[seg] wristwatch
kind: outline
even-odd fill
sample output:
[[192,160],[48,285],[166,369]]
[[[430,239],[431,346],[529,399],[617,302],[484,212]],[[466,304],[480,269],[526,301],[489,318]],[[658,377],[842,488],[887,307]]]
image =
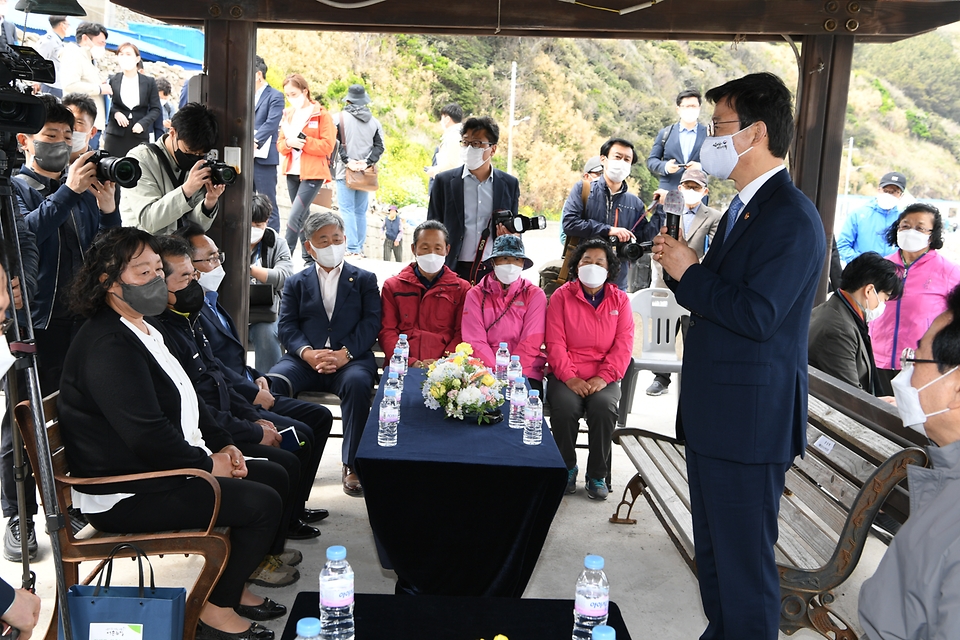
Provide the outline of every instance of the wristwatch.
[[342,348],[346,356],[348,362],[353,361],[354,357],[346,346],[342,347]]

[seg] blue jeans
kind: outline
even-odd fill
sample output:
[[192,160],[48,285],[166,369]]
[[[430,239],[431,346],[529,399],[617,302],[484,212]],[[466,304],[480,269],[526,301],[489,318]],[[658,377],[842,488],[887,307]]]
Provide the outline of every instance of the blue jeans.
[[261,372],[269,371],[280,359],[282,355],[278,335],[278,321],[268,322],[250,323],[249,328],[249,341],[253,346],[255,354],[255,368]]
[[[310,205],[317,194],[323,183],[323,179],[311,180],[301,180],[298,175],[286,175],[288,192],[291,202],[291,208],[286,230],[285,238],[292,254],[296,251],[297,240],[306,241],[302,236],[303,226],[310,212]],[[304,246],[303,252],[306,256],[306,251]]]
[[347,240],[347,251],[351,253],[361,253],[365,242],[367,228],[366,219],[368,204],[369,192],[363,191],[358,191],[348,188],[344,179],[339,179],[337,183],[337,196],[340,213],[344,220]]

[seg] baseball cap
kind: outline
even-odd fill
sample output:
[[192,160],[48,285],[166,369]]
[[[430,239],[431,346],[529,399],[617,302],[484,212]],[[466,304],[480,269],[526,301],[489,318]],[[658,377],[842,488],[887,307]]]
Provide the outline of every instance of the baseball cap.
[[895,171],[884,174],[881,179],[879,184],[880,188],[890,185],[896,186],[905,191],[906,189],[906,177],[901,173]]
[[695,182],[702,186],[706,186],[708,179],[706,174],[702,170],[696,169],[686,169],[682,175],[680,183],[690,181]]
[[585,164],[584,168],[582,173],[590,173],[601,172],[603,169],[602,161],[600,156],[591,157]]

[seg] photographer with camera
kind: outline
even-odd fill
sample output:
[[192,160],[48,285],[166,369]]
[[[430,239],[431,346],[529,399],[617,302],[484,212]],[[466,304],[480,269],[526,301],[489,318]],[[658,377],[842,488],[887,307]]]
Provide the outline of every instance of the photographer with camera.
[[169,133],[153,143],[138,146],[130,152],[130,156],[139,162],[143,174],[135,187],[122,189],[121,214],[124,226],[135,226],[156,235],[169,234],[188,222],[196,222],[206,231],[210,228],[219,210],[219,199],[227,184],[235,180],[235,172],[221,163],[212,166],[204,157],[215,146],[219,129],[218,122],[213,112],[203,105],[190,102],[173,116]]
[[[604,178],[595,180],[590,185],[589,194],[585,201],[582,195],[584,190],[582,181],[574,185],[563,207],[562,226],[570,243],[570,238],[584,239],[601,237],[613,243],[622,262],[635,262],[643,253],[643,248],[637,243],[652,240],[664,223],[665,218],[663,212],[655,212],[648,222],[646,215],[646,207],[637,196],[628,192],[626,180],[637,158],[634,147],[629,141],[621,138],[611,138],[602,145],[600,152]],[[622,268],[615,283],[622,290],[626,290],[628,268]]]

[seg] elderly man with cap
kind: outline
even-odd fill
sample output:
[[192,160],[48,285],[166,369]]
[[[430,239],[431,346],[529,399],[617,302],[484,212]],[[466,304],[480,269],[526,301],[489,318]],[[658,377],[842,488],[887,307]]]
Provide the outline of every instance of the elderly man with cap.
[[891,253],[896,249],[886,241],[887,230],[897,221],[899,214],[899,201],[906,188],[906,177],[901,173],[894,171],[884,174],[880,181],[877,196],[862,207],[848,214],[842,230],[836,241],[840,256],[844,263],[848,263],[858,256],[870,250],[885,256]]
[[338,205],[345,224],[345,233],[348,243],[346,255],[362,255],[367,229],[366,218],[369,192],[349,188],[346,184],[346,169],[362,171],[377,163],[385,150],[383,129],[368,107],[371,99],[361,84],[350,85],[344,101],[346,105],[342,111],[333,117],[340,143],[339,152],[341,162],[337,163],[336,175]]
[[[708,193],[707,176],[701,169],[687,169],[682,174],[679,190],[685,201],[685,209],[681,219],[681,231],[688,246],[696,252],[698,260],[702,260],[714,237],[723,213],[703,203],[703,199]],[[646,395],[655,396],[666,394],[671,380],[670,373],[655,373],[655,379],[646,391]],[[654,263],[654,269],[656,276],[653,286],[666,288],[663,282],[662,268],[659,263]],[[685,339],[689,321],[689,316],[682,316],[680,329]]]
[[894,538],[873,576],[862,584],[859,599],[859,618],[867,639],[871,640],[960,638],[960,509],[960,421],[960,342],[960,288],[955,288],[947,297],[947,310],[936,318],[920,340],[916,350],[909,348],[902,353],[902,371],[893,381],[897,409],[904,424],[927,436],[936,446],[926,447],[932,468],[908,467],[910,494],[910,517]]

